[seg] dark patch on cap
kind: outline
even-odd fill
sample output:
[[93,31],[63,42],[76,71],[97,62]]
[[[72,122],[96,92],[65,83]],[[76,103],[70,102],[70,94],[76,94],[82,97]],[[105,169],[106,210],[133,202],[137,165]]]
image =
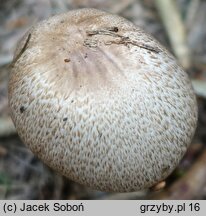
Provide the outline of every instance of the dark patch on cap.
[[27,109],[23,106],[20,107],[20,112],[22,113]]
[[64,59],[64,62],[68,63],[69,61],[70,63],[70,59]]
[[68,120],[68,118],[66,117],[64,118],[63,119],[64,122]]
[[118,30],[118,27],[113,27],[113,31],[116,32],[118,32],[119,28]]

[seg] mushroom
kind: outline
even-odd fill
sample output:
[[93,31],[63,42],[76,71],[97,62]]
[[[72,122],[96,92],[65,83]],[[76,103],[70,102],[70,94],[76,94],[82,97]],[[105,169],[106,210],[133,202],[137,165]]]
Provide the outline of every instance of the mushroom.
[[94,9],[81,9],[54,16],[33,26],[25,35],[19,43],[12,63],[9,84],[9,102],[12,118],[19,135],[28,148],[45,163],[52,168],[72,180],[90,187],[104,191],[128,192],[150,187],[165,179],[176,167],[185,153],[191,141],[195,131],[197,119],[197,105],[195,95],[188,76],[170,53],[152,37],[126,19],[109,13]]

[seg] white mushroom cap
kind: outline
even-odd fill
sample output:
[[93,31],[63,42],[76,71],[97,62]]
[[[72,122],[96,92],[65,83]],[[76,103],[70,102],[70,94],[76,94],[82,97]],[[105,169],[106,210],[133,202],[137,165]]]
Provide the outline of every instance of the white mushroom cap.
[[36,155],[52,168],[73,180],[96,189],[108,191],[134,191],[149,187],[166,178],[179,163],[192,139],[196,127],[197,117],[197,106],[195,96],[188,76],[177,63],[172,55],[153,38],[124,18],[94,9],[81,9],[52,17],[38,24],[29,30],[18,45],[12,65],[9,86],[9,101],[12,119],[21,138],[32,151]]

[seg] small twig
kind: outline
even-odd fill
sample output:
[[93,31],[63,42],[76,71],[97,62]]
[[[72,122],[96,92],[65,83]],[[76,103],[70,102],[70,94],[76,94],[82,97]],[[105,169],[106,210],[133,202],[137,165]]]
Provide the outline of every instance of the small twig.
[[[150,46],[151,45],[141,43],[141,42],[136,41],[131,39],[131,38],[123,36],[119,34],[117,34],[118,30],[118,27],[111,27],[109,28],[101,29],[86,31],[87,35],[91,37],[91,36],[98,35],[107,35],[111,36],[115,38],[115,40],[111,40],[103,42],[107,45],[114,44],[124,44],[126,45],[131,44],[135,46],[137,46],[141,48],[146,49],[153,52],[158,53],[162,51],[159,48]],[[84,45],[89,45],[90,43],[90,41],[93,42],[94,40],[89,40],[88,39],[84,41]],[[95,42],[95,46],[97,46],[97,40],[95,40],[96,43]],[[93,46],[91,45],[91,47],[95,47]]]

